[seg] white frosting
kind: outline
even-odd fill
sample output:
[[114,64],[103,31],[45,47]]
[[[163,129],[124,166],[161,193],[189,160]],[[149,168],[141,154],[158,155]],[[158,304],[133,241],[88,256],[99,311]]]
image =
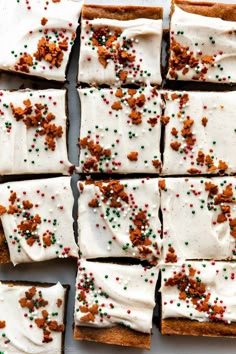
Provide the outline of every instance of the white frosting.
[[[127,89],[122,89],[123,97],[116,97],[116,89],[82,89],[78,90],[81,102],[81,124],[80,139],[87,138],[96,142],[104,149],[110,149],[111,155],[106,158],[101,158],[100,161],[96,161],[98,172],[139,173],[155,173],[160,172],[161,164],[156,168],[153,164],[152,160],[158,160],[161,162],[160,150],[159,146],[161,131],[160,116],[161,118],[161,98],[160,93],[153,91],[153,87],[147,87],[138,89],[132,97],[129,93]],[[80,148],[80,163],[79,172],[95,172],[92,166],[88,171],[85,164],[90,158],[95,158],[87,148]],[[134,108],[130,107],[127,101],[133,98],[138,99],[141,95],[145,95],[145,102],[139,106],[136,104]],[[129,116],[133,110],[140,113],[141,119],[141,124],[134,124],[132,120]],[[137,161],[132,161],[126,156],[131,152],[138,152]],[[117,110],[112,108],[114,103],[120,104],[120,109]],[[152,126],[151,122],[152,119],[157,120]]]
[[[0,175],[18,174],[55,173],[69,174],[69,170],[72,165],[68,160],[67,151],[67,128],[66,105],[65,98],[66,94],[66,90],[59,90],[52,89],[35,91],[30,90],[12,91],[13,92],[0,90],[0,138],[2,151],[0,162]],[[42,127],[39,120],[38,126],[32,126],[28,128],[24,122],[23,119],[36,115],[36,109],[35,104],[47,105],[48,109],[42,110],[43,118],[46,118],[48,113],[52,113],[56,117],[49,123],[62,128],[62,133],[61,137],[56,137],[54,141],[56,145],[54,151],[45,144],[46,135],[39,135]],[[23,111],[25,107],[24,100],[30,100],[32,107],[32,113],[28,115],[23,115],[21,119],[17,121],[12,111],[11,102],[15,108],[21,107]]]
[[[193,57],[199,61],[198,66],[191,67],[193,60],[190,64],[187,60],[186,65],[181,68],[170,66],[168,74],[168,79],[189,80],[197,80],[196,78],[203,69],[201,76],[198,80],[202,81],[224,83],[236,82],[236,72],[235,68],[236,62],[236,43],[235,38],[236,22],[226,21],[219,18],[213,18],[189,13],[182,10],[176,5],[171,20],[170,30],[171,42],[175,41],[183,47],[188,47],[188,55],[191,51]],[[206,56],[213,57],[213,61],[209,63],[205,62]],[[170,51],[170,63],[174,56],[173,50]],[[183,70],[188,71],[183,73]],[[174,75],[171,75],[172,70]]]
[[[8,210],[10,205],[16,206],[20,209],[19,213],[10,214],[6,212],[1,217],[4,233],[7,240],[10,253],[10,258],[14,265],[21,263],[42,261],[57,258],[65,258],[69,256],[78,257],[78,248],[74,239],[72,211],[74,201],[70,185],[71,178],[67,177],[57,177],[59,178],[32,180],[17,182],[11,182],[5,183],[0,186],[0,205],[4,207]],[[31,231],[28,227],[22,230],[19,226],[22,222],[27,222],[30,217],[34,217],[38,214],[41,219],[41,223],[37,223],[36,229]],[[28,236],[38,237],[39,241],[36,240],[32,245],[27,242]],[[9,199],[13,192],[17,193],[17,199],[12,203]],[[29,210],[22,201],[30,201],[33,205]],[[50,240],[51,245],[47,245],[43,238],[48,235]]]
[[[45,287],[36,286],[37,292],[33,299],[39,299],[39,292],[41,290],[43,299],[48,302],[48,304],[38,309],[34,308],[32,313],[29,312],[29,309],[20,305],[19,300],[25,297],[25,292],[29,290],[32,286],[24,286],[20,285],[10,286],[6,284],[0,284],[0,321],[5,321],[6,325],[4,328],[0,328],[0,351],[5,354],[15,353],[24,354],[33,353],[38,354],[61,353],[62,347],[62,332],[51,331],[52,342],[47,343],[43,343],[43,329],[38,328],[35,320],[42,317],[42,311],[45,310],[49,313],[48,320],[55,321],[59,324],[63,324],[65,304],[65,290],[59,282],[55,286]],[[57,306],[57,299],[61,299],[62,303],[60,307]]]
[[[110,193],[110,197],[107,201],[99,188],[93,184],[79,183],[80,192],[79,203],[79,245],[83,258],[109,257],[128,257],[144,259],[156,262],[159,257],[160,245],[161,241],[160,238],[161,226],[158,214],[160,203],[160,198],[158,188],[158,179],[133,179],[120,181],[121,185],[125,186],[124,191],[128,197],[128,203],[119,197],[114,198],[122,204],[117,208],[110,206],[114,192]],[[141,239],[139,244],[133,243],[130,237],[130,229],[136,229],[135,223],[135,218],[140,210],[145,211],[146,221],[144,220],[143,225],[140,229],[142,238],[152,241],[148,245]],[[98,201],[98,206],[90,207],[88,204],[94,199]],[[143,252],[143,247],[147,249],[148,253]],[[105,188],[108,184],[104,182],[103,185]]]
[[[209,259],[222,260],[228,258],[236,259],[236,243],[235,239],[231,234],[230,219],[236,218],[236,209],[234,199],[230,202],[222,202],[218,204],[214,202],[217,195],[209,196],[209,191],[206,191],[205,183],[210,182],[218,186],[218,194],[223,192],[230,183],[233,191],[232,199],[236,197],[236,179],[232,177],[221,178],[220,177],[211,179],[201,178],[165,178],[166,190],[161,192],[161,205],[163,216],[163,245],[164,249],[163,258],[166,259],[166,256],[169,252],[169,246],[173,247],[176,255],[179,260],[190,259]],[[226,221],[221,223],[217,221],[218,215],[222,213],[221,208],[224,205],[230,207],[230,211],[226,214]]]
[[[61,0],[55,3],[51,0],[47,2],[44,0],[13,1],[3,0],[0,6],[1,19],[0,28],[0,41],[1,45],[0,68],[2,70],[16,71],[16,66],[23,52],[31,55],[33,59],[33,65],[28,67],[29,71],[27,74],[53,80],[64,81],[66,68],[67,66],[75,32],[77,27],[81,9],[81,1]],[[38,61],[34,56],[39,40],[47,35],[50,39],[49,43],[56,41],[56,45],[64,39],[68,37],[68,49],[62,51],[63,55],[63,59],[59,68],[54,65],[50,69],[51,63],[45,60]],[[40,24],[43,18],[48,20],[45,25]]]
[[[158,269],[154,268],[148,269],[144,268],[140,265],[123,265],[102,263],[90,262],[84,260],[80,260],[76,284],[75,321],[75,325],[79,326],[102,327],[110,327],[121,324],[138,331],[146,333],[150,333],[152,326],[152,317],[155,304],[154,298],[156,282],[158,277]],[[83,316],[89,313],[89,309],[96,303],[98,312],[93,320],[89,321],[80,320]],[[81,291],[84,291],[86,299],[81,301],[80,297]],[[88,306],[88,311],[81,312],[81,306]]]
[[[184,300],[179,298],[180,292],[176,285],[172,286],[166,284],[166,282],[180,272],[189,276],[189,268],[192,267],[196,272],[194,276],[190,276],[189,278],[194,280],[199,279],[201,283],[205,285],[206,292],[205,290],[204,296],[210,294],[208,301],[209,307],[216,305],[217,306],[226,307],[222,317],[219,313],[216,315],[216,319],[220,319],[229,323],[236,322],[236,307],[235,303],[236,289],[235,275],[236,271],[236,264],[227,262],[194,262],[192,261],[187,263],[175,265],[165,265],[162,271],[162,285],[160,290],[162,297],[162,318],[185,318],[202,322],[209,321],[209,316],[212,311],[198,311],[196,304],[193,303],[191,295]],[[200,304],[202,299],[204,302],[204,297],[200,299],[199,298],[197,303]],[[188,288],[186,287],[186,293],[188,293]]]
[[[123,21],[107,19],[100,19],[88,20],[82,19],[81,24],[81,42],[79,66],[79,81],[89,83],[114,85],[123,83],[119,80],[118,73],[121,70],[127,70],[129,71],[126,83],[134,83],[138,82],[160,84],[162,80],[160,70],[161,43],[162,37],[162,20],[154,20],[141,18],[136,20]],[[128,51],[126,47],[123,48],[130,54],[135,55],[135,60],[128,63],[128,66],[120,64],[116,67],[114,62],[114,58],[109,60],[105,68],[98,60],[98,55],[97,50],[98,46],[94,46],[90,43],[93,36],[93,31],[108,26],[112,34],[116,28],[121,29],[121,34],[119,38],[113,42],[113,47],[116,48],[117,42],[122,47],[124,44],[124,40],[131,40],[132,46]],[[115,49],[115,57],[117,56],[117,49]],[[106,48],[105,43],[102,48]]]
[[[219,173],[219,164],[220,160],[225,162],[228,167],[225,171],[227,174],[236,173],[236,168],[235,153],[233,147],[235,143],[236,135],[236,126],[232,117],[234,116],[236,107],[236,92],[172,92],[168,91],[163,93],[165,94],[165,115],[171,119],[165,128],[165,143],[164,160],[162,173],[166,175],[177,174],[187,174],[192,169],[197,169],[198,173]],[[194,121],[190,129],[194,140],[194,145],[189,145],[183,135],[182,130],[188,118]],[[212,170],[205,160],[207,155],[213,157],[213,163],[216,168]],[[205,154],[202,164],[198,162],[198,156],[199,151]],[[170,145],[176,141],[180,144],[178,151],[174,150]],[[172,134],[173,128],[178,129],[177,137]],[[187,102],[182,104],[181,100],[187,95]],[[202,119],[206,119],[206,126],[203,125]]]

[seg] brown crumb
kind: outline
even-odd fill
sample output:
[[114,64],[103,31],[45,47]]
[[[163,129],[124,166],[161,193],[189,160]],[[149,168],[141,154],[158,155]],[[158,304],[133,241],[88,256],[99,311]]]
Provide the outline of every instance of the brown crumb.
[[127,156],[127,158],[131,161],[137,161],[138,159],[138,152],[130,152]]
[[173,150],[178,151],[181,145],[182,144],[177,141],[174,142],[171,142],[170,145]]
[[152,165],[157,169],[159,169],[162,165],[161,161],[157,159],[153,160],[152,161]]
[[191,168],[187,170],[188,173],[192,175],[198,174],[202,173],[200,172],[202,171],[196,168]]
[[202,124],[205,128],[208,122],[208,119],[205,117],[203,117],[201,121],[202,121]]
[[122,98],[124,95],[123,90],[120,88],[116,90],[115,96],[119,98]]
[[0,205],[0,216],[1,216],[7,212],[7,210],[4,206]]
[[142,116],[140,112],[133,110],[132,111],[129,115],[129,118],[133,119],[132,120],[132,124],[137,125],[141,124],[142,122]]
[[119,101],[117,101],[113,103],[111,107],[112,109],[117,110],[121,110],[122,108],[121,102]]
[[161,116],[161,120],[160,118],[162,124],[165,126],[169,123],[170,119],[170,117],[168,116]]
[[88,204],[89,207],[93,208],[97,208],[99,205],[99,203],[97,199],[95,198],[91,200]]
[[122,82],[125,82],[128,76],[128,71],[123,71],[125,70],[119,72],[119,77]]
[[160,189],[163,190],[167,189],[166,188],[166,184],[165,179],[161,179],[163,180],[159,180],[158,184]]
[[42,26],[46,25],[46,24],[48,21],[48,19],[44,17],[41,19],[41,24]]
[[0,319],[0,329],[2,329],[6,327],[6,322],[5,321],[1,321]]

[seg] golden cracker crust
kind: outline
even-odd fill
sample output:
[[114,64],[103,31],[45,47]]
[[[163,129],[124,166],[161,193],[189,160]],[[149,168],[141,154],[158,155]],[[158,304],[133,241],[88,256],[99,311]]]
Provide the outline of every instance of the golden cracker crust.
[[88,5],[84,5],[82,9],[82,18],[85,19],[92,20],[96,18],[104,18],[118,20],[132,20],[140,18],[145,18],[152,19],[156,20],[163,19],[163,8],[159,7],[153,7],[131,6],[124,6]]
[[109,328],[98,328],[90,327],[76,326],[74,329],[74,339],[79,340],[84,340],[97,342],[109,344],[114,344],[119,345],[139,348],[150,349],[150,345],[151,335],[132,330],[126,327],[121,326],[117,326]]
[[236,21],[236,4],[231,4],[203,2],[194,2],[186,0],[172,0],[172,5],[171,10],[172,14],[174,10],[174,5],[178,5],[181,9],[187,12],[194,14],[196,14],[208,17],[212,17],[221,18],[222,20],[229,21]]
[[174,319],[162,319],[161,324],[161,334],[166,335],[183,335],[198,336],[221,337],[225,337],[236,338],[236,323],[227,324],[220,322],[199,322],[194,320],[182,319]]
[[0,264],[4,264],[9,263],[11,262],[10,257],[8,246],[6,240],[4,233],[4,232],[1,221],[0,219]]

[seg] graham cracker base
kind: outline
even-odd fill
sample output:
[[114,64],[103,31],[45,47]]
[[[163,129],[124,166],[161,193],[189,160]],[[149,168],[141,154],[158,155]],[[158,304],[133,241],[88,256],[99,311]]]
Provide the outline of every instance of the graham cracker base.
[[6,240],[4,233],[4,232],[1,221],[0,219],[0,264],[6,264],[11,262],[10,257],[8,246]]
[[172,5],[171,12],[173,13],[174,9],[174,5],[178,5],[181,9],[187,12],[194,14],[196,14],[208,17],[212,17],[221,18],[222,20],[229,21],[236,21],[236,4],[232,4],[203,2],[194,2],[186,0],[172,0]]
[[97,18],[104,18],[118,20],[132,20],[140,18],[145,18],[158,20],[163,18],[163,8],[159,7],[154,7],[132,6],[125,6],[91,5],[84,5],[82,9],[82,18],[90,20]]
[[96,328],[90,327],[76,326],[74,329],[74,340],[82,340],[98,342],[102,343],[119,345],[123,346],[134,347],[139,348],[150,349],[151,334],[149,334],[138,332],[122,326],[117,326],[109,328]]
[[162,319],[161,324],[161,334],[166,335],[177,335],[200,336],[219,337],[223,337],[236,338],[236,323],[227,324],[220,322],[199,322],[194,320],[182,319],[174,319]]

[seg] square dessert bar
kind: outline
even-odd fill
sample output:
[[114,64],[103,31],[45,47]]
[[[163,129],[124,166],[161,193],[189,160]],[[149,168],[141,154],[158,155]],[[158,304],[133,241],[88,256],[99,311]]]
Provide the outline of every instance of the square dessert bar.
[[170,53],[168,74],[167,78],[171,80],[190,80],[206,82],[225,83],[236,83],[236,69],[235,71],[236,62],[236,4],[227,4],[204,2],[196,2],[181,0],[173,0],[172,5],[172,12],[170,30]]
[[178,261],[190,259],[195,260],[203,259],[216,260],[236,260],[236,211],[235,207],[236,195],[236,179],[233,177],[202,178],[198,177],[194,178],[167,178],[162,181],[161,200],[161,205],[163,217],[163,258],[166,263],[170,262],[174,263]]
[[81,255],[85,258],[114,257],[128,257],[146,260],[153,265],[157,265],[160,254],[161,240],[160,241],[161,227],[159,217],[160,197],[158,187],[158,179],[147,179],[114,180],[106,181],[95,181],[89,180],[85,182],[79,182],[78,186],[80,191],[79,204],[79,214],[78,218],[79,228],[79,243]]
[[[78,257],[78,248],[74,239],[72,211],[74,201],[70,184],[71,177],[59,177],[50,179],[31,180],[18,182],[9,182],[0,185],[0,216],[4,233],[0,231],[3,241],[0,245],[2,249],[0,263],[5,263],[10,261],[15,265],[19,263],[35,262],[58,258]],[[3,236],[6,239],[11,259],[7,259],[7,251]]]
[[167,264],[162,270],[162,283],[160,291],[162,299],[161,324],[161,333],[165,334],[194,335],[192,336],[232,337],[236,337],[236,308],[235,304],[236,288],[235,276],[236,272],[236,264],[228,262],[191,261],[173,265]]
[[13,91],[8,91],[0,90],[0,114],[1,118],[0,125],[0,140],[2,151],[0,162],[0,175],[53,173],[68,174],[73,170],[72,164],[68,161],[67,148],[67,141],[66,90],[60,90],[50,89],[35,91],[31,90]]
[[185,92],[175,91],[177,92],[164,91],[165,107],[165,120],[167,123],[165,127],[165,138],[164,159],[162,173],[165,175],[182,175],[189,174],[193,175],[204,174],[231,174],[236,173],[236,164],[235,153],[233,147],[235,143],[236,135],[235,115],[236,107],[236,92]]
[[65,312],[67,299],[67,295],[69,288],[68,286],[63,286],[59,283],[54,285],[25,282],[0,282],[0,353],[36,353],[43,354],[56,353],[60,354],[64,353]]
[[140,265],[125,265],[90,262],[81,259],[78,264],[78,273],[76,283],[75,315],[74,339],[91,341],[150,349],[153,309],[155,305],[154,297],[156,284],[159,272],[157,268],[144,268]]
[[79,72],[78,81],[90,84],[98,84],[117,85],[131,83],[144,83],[161,84],[160,60],[161,54],[162,27],[163,9],[158,7],[120,6],[108,6],[84,5],[82,10],[81,31],[81,41],[79,65]]
[[[33,0],[26,1],[22,0],[13,1],[1,0],[0,5],[1,20],[0,27],[0,44],[1,48],[0,63],[0,70],[17,72],[50,80],[65,81],[66,70],[68,63],[72,46],[76,36],[76,31],[81,10],[81,2],[76,2],[69,0],[37,0],[37,2]],[[17,28],[13,24],[17,24]]]
[[118,88],[108,89],[98,89],[94,88],[78,90],[81,102],[81,124],[80,139],[79,143],[80,147],[80,161],[79,172],[90,173],[96,172],[101,173],[160,173],[162,165],[161,160],[160,144],[161,138],[161,126],[162,102],[160,93],[154,87],[148,86],[137,89]]

